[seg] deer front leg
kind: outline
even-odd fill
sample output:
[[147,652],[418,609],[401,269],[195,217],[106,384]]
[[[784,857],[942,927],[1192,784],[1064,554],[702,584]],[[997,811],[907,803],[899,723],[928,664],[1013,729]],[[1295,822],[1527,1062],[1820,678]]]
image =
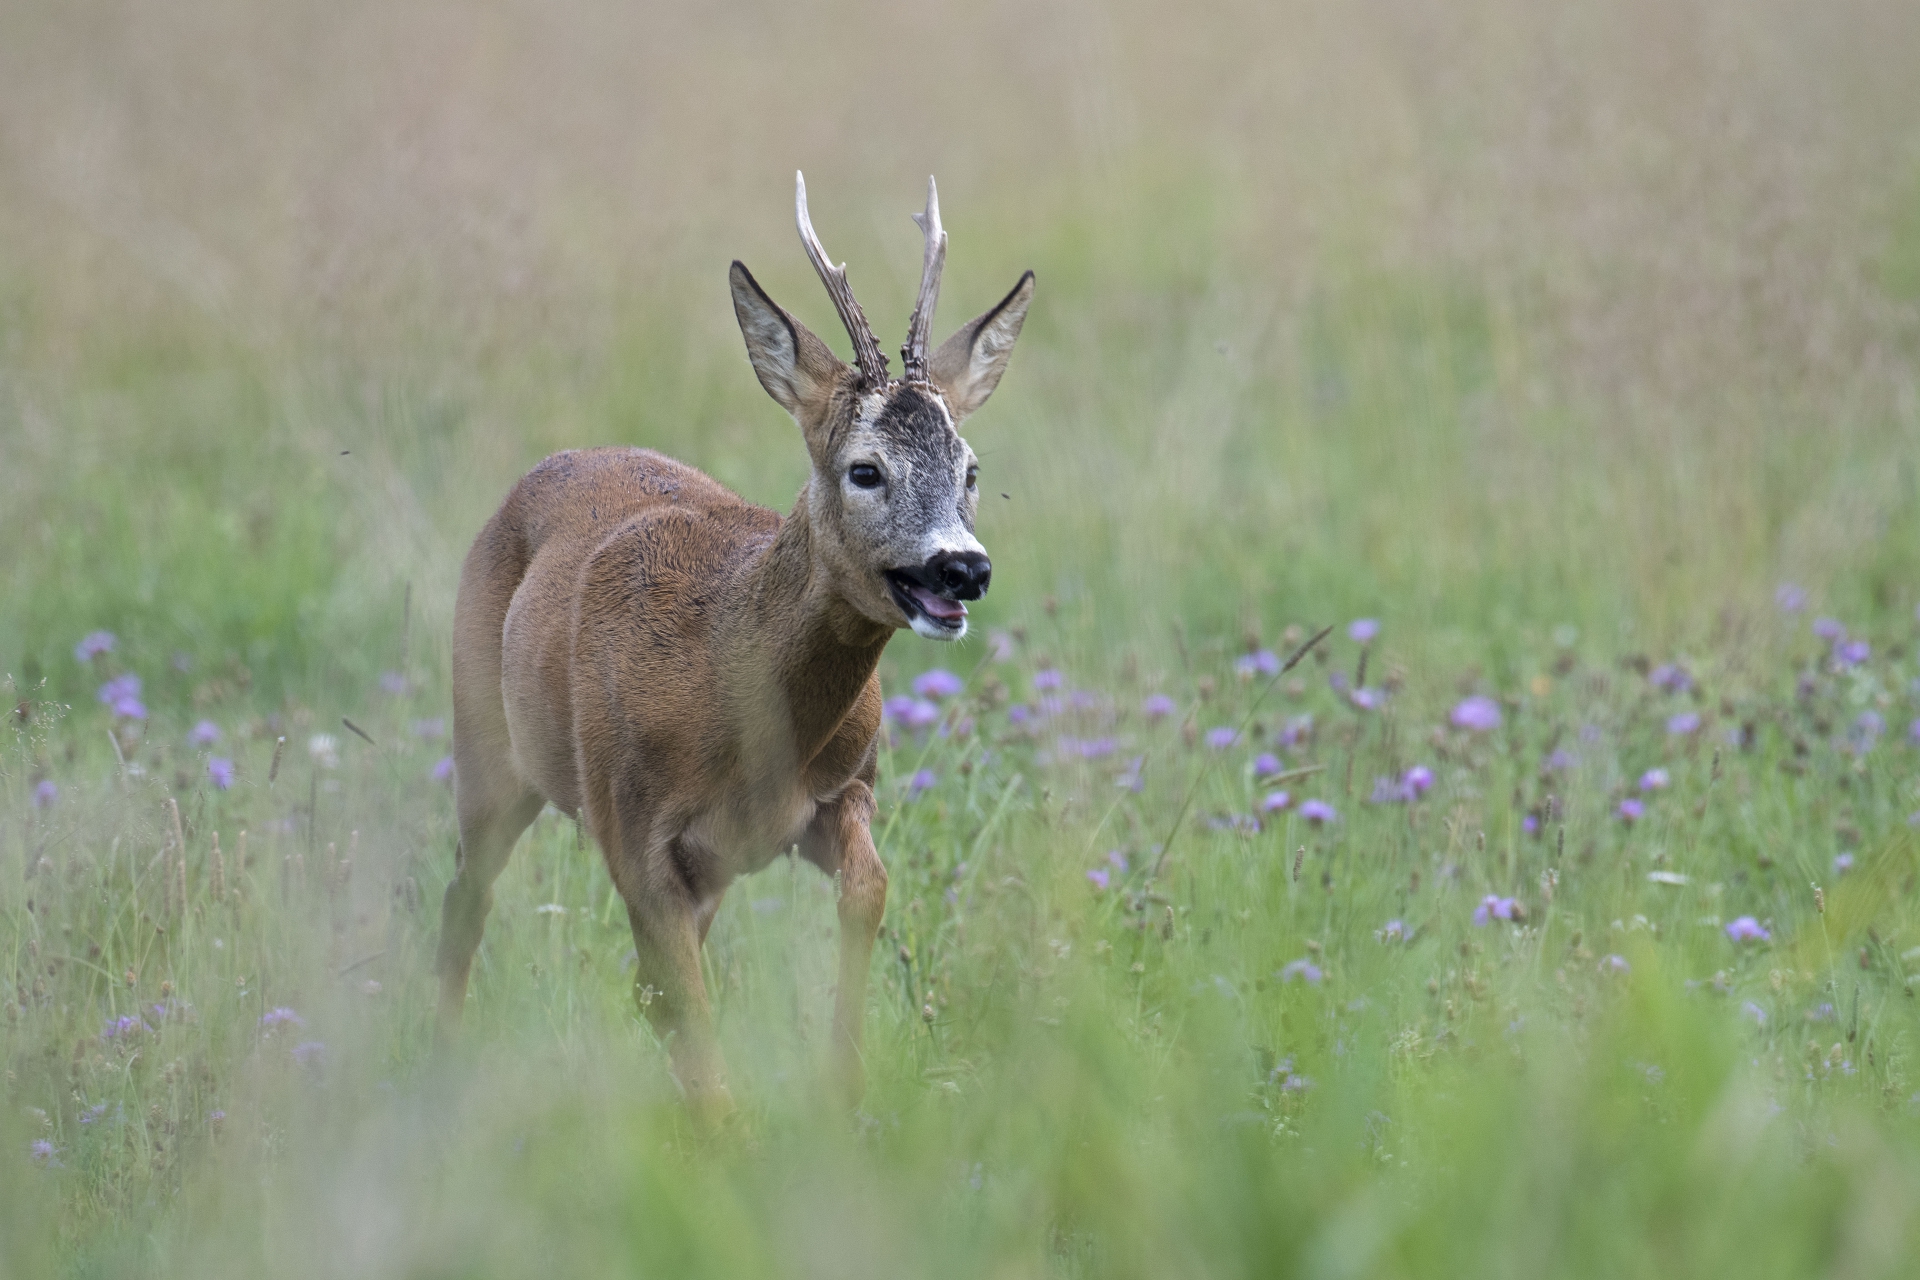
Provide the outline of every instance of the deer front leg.
[[860,779],[849,784],[836,803],[817,814],[801,852],[825,872],[839,875],[838,915],[841,927],[839,973],[834,1012],[833,1051],[836,1080],[848,1105],[857,1103],[865,1090],[864,1043],[864,1012],[871,953],[884,912],[889,877],[874,845],[869,827],[876,808],[870,785]]
[[711,912],[682,893],[626,893],[638,963],[634,986],[636,1002],[669,1051],[672,1067],[696,1121],[711,1128],[734,1110],[701,971],[699,949]]

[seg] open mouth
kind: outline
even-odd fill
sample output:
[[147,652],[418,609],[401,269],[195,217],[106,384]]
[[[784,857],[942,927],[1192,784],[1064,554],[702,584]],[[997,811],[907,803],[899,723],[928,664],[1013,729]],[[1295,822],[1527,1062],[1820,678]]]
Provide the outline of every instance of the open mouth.
[[941,632],[958,632],[966,626],[967,611],[963,603],[934,592],[903,571],[889,570],[883,574],[895,601],[912,625],[923,620]]

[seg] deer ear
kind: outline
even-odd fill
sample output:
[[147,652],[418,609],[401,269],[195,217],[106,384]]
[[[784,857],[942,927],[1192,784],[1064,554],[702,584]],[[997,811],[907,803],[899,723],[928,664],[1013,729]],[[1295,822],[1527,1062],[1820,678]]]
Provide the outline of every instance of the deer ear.
[[1003,376],[1033,295],[1035,276],[1030,269],[1002,301],[952,335],[932,356],[929,371],[935,383],[941,388],[958,423],[984,404]]
[[771,300],[743,264],[736,260],[730,268],[730,287],[735,311],[751,361],[762,387],[808,431],[825,415],[831,395],[846,367],[825,343]]

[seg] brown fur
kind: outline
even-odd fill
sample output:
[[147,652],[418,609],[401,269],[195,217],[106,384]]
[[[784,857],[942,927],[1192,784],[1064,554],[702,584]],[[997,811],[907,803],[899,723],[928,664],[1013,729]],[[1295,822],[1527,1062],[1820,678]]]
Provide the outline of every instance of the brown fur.
[[[792,848],[840,882],[841,960],[834,1023],[838,1074],[852,1098],[862,1089],[862,1015],[870,953],[884,911],[887,877],[870,837],[881,697],[876,665],[892,631],[909,623],[882,574],[901,567],[906,527],[915,556],[944,537],[972,542],[972,456],[952,426],[997,384],[1032,289],[1030,273],[1004,302],[943,347],[950,382],[873,387],[770,301],[736,262],[733,295],[760,381],[799,420],[815,469],[789,517],[747,503],[697,470],[646,449],[604,448],[555,454],[522,478],[475,541],[461,574],[453,636],[454,756],[460,841],[457,873],[446,890],[439,955],[441,1037],[457,1027],[495,881],[518,837],[546,803],[580,818],[600,847],[629,914],[639,962],[634,989],[696,1111],[713,1116],[730,1108],[697,953],[729,882]],[[879,489],[849,487],[848,466],[877,466],[894,479]]]

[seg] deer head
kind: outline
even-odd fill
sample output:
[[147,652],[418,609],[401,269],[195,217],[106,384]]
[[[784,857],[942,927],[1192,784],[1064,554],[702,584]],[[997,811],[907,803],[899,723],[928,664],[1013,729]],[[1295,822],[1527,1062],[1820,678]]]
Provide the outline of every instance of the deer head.
[[934,183],[930,177],[926,211],[914,216],[926,240],[922,282],[903,349],[904,377],[895,380],[846,278],[844,265],[832,266],[810,223],[803,176],[797,175],[797,222],[803,244],[853,342],[855,363],[845,364],[813,333],[770,299],[739,260],[730,269],[732,299],[751,362],[764,389],[800,424],[813,469],[804,499],[816,563],[828,573],[834,590],[861,615],[890,629],[905,626],[930,639],[957,640],[968,630],[965,602],[984,595],[992,573],[989,558],[974,534],[978,463],[957,426],[986,401],[1000,380],[1032,298],[1034,275],[1028,270],[1008,295],[929,354],[927,349],[946,248]]

